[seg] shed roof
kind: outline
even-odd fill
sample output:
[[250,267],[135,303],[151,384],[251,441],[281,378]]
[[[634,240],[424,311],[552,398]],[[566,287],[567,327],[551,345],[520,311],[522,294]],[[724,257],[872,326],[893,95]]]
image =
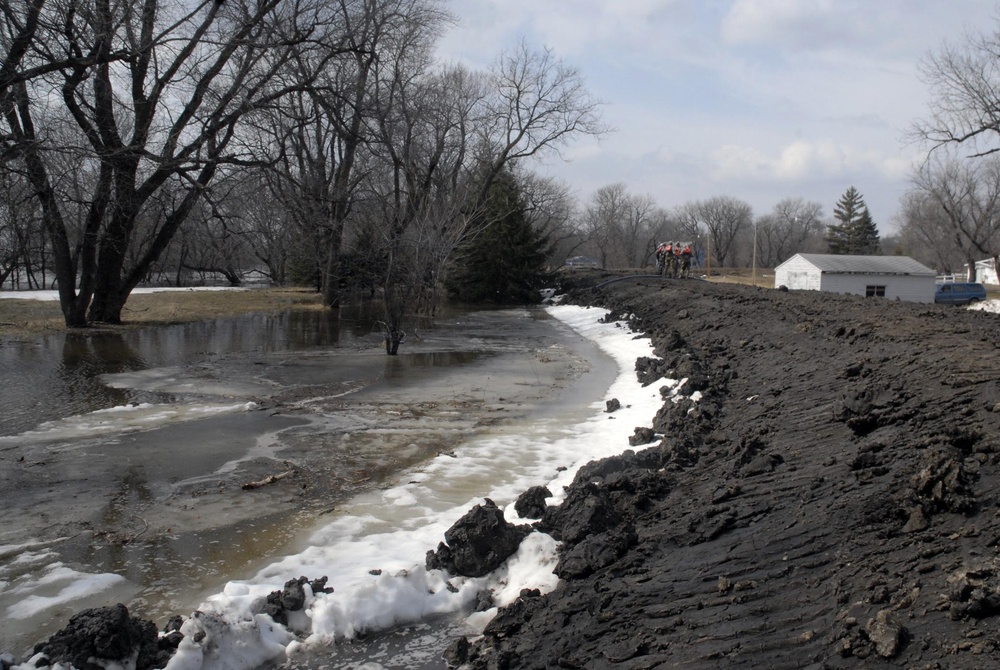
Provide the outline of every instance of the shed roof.
[[827,254],[803,254],[798,255],[824,273],[837,274],[877,274],[898,275],[935,276],[935,272],[912,258],[904,256],[837,255]]

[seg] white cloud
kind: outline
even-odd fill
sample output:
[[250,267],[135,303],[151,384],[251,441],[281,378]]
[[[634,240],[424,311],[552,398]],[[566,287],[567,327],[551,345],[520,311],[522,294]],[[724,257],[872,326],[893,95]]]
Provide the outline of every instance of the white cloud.
[[496,52],[511,47],[522,36],[527,37],[531,43],[553,49],[560,57],[575,61],[629,62],[638,68],[654,65],[663,58],[697,59],[697,53],[712,42],[701,39],[702,30],[696,27],[702,8],[681,0],[542,0],[478,0],[474,3],[454,0],[450,9],[460,20],[460,26],[445,35],[439,50],[446,60],[458,58],[483,65],[491,61],[477,56],[486,50]]
[[854,3],[829,0],[736,0],[722,21],[721,34],[728,43],[738,45],[802,46],[808,44],[815,48],[836,40],[841,41],[856,34],[852,18],[854,12],[843,10]]
[[888,155],[876,150],[862,148],[829,140],[811,141],[796,141],[781,147],[777,154],[769,155],[763,151],[750,147],[734,145],[722,146],[712,152],[711,176],[717,181],[771,181],[792,184],[818,178],[829,179],[840,179],[848,183],[861,176],[877,177],[883,179],[900,179],[908,176],[912,163],[911,158],[894,155]]
[[772,50],[794,48],[799,51],[850,54],[857,58],[879,58],[905,55],[906,60],[913,60],[941,42],[941,35],[960,36],[966,29],[979,30],[984,29],[984,20],[996,18],[997,0],[954,0],[950,2],[903,0],[738,0],[732,0],[721,23],[720,34],[728,44],[736,46],[757,46]]
[[606,150],[598,139],[590,139],[592,140],[581,142],[577,142],[561,152],[563,159],[571,162],[577,160],[593,160],[599,158],[605,154]]
[[829,158],[836,158],[836,147],[831,143],[824,143],[818,146],[803,141],[799,141],[783,148],[773,170],[776,176],[782,179],[794,181],[806,177],[813,168],[817,158],[823,160],[823,154],[830,154]]
[[733,145],[724,145],[712,152],[712,163],[711,176],[716,181],[756,179],[767,179],[773,171],[773,161],[761,152],[750,147]]

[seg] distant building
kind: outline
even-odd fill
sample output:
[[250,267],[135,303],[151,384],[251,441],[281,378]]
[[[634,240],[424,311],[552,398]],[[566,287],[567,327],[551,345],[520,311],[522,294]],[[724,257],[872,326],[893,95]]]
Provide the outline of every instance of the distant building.
[[581,267],[596,268],[600,267],[600,263],[598,260],[591,257],[583,256],[576,256],[567,259],[565,262],[565,266],[570,267]]
[[989,258],[975,262],[975,281],[986,284],[1000,284],[998,280],[993,258]]
[[911,258],[903,256],[834,255],[822,254],[796,254],[775,268],[775,288],[783,286],[791,290],[813,290],[872,297],[878,297],[923,303],[933,303],[935,294],[935,272]]

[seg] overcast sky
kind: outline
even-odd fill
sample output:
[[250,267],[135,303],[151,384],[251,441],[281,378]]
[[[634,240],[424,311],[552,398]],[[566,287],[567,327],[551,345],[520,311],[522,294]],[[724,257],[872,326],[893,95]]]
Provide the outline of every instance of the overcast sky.
[[567,183],[582,202],[588,203],[596,188],[623,181],[634,195],[650,195],[665,208],[719,195],[737,196],[751,204],[756,215],[766,214],[784,197],[800,197],[821,203],[826,217],[849,185],[861,191],[883,236],[892,233],[900,196],[907,190],[910,169],[922,150],[904,137],[911,123],[927,114],[929,91],[918,74],[920,60],[946,43],[961,44],[968,32],[992,32],[999,26],[997,0],[450,0],[449,9],[459,22],[441,41],[441,59],[484,68],[523,37],[533,46],[551,48],[556,56],[579,71],[592,95],[605,102],[604,120],[616,130],[600,140],[580,138],[564,154],[570,162],[551,161],[535,169]]

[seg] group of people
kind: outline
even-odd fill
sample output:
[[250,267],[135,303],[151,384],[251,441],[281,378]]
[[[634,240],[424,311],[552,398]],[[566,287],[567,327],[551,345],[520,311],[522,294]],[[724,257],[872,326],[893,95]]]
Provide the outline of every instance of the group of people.
[[656,263],[657,273],[665,277],[678,278],[688,278],[692,253],[691,244],[676,242],[661,242],[656,249]]

